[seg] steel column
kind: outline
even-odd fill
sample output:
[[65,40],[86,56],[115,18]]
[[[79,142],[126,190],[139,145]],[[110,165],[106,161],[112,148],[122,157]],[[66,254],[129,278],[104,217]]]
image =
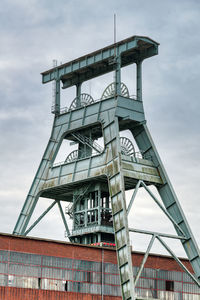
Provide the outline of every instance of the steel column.
[[60,201],[57,202],[59,208],[62,219],[67,233],[67,235],[69,238],[70,240],[70,232],[68,227],[67,222],[64,215],[61,204],[60,205]]
[[112,205],[113,221],[117,254],[118,264],[120,276],[122,295],[123,299],[130,299],[135,300],[135,290],[133,274],[132,263],[131,250],[128,227],[128,222],[126,208],[125,189],[121,163],[121,150],[119,136],[119,131],[118,118],[114,118],[104,129],[105,145],[109,153],[107,165],[108,178],[109,190]]
[[81,83],[77,83],[79,84],[76,84],[76,92],[77,102],[77,106],[80,107],[81,105],[80,97],[81,95]]
[[142,101],[142,61],[138,61],[136,64],[136,81],[137,95],[136,93],[137,100]]
[[117,54],[117,56],[115,58],[116,67],[115,72],[115,96],[120,95],[121,95],[121,58],[119,54]]
[[18,234],[20,235],[25,233],[27,227],[34,210],[38,200],[40,193],[40,184],[41,182],[45,182],[46,178],[47,178],[49,169],[52,163],[53,157],[54,157],[58,147],[58,142],[61,138],[63,132],[62,131],[62,126],[59,126],[55,127],[56,118],[55,117],[51,137],[52,138],[50,138],[44,154],[41,162],[28,194],[16,224],[14,229],[13,234]]

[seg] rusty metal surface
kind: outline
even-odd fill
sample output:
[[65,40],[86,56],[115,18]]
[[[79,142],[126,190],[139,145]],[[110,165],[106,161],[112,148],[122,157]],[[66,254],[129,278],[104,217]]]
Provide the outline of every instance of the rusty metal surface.
[[[108,176],[109,190],[110,195],[111,199],[113,219],[113,225],[114,229],[117,254],[118,265],[119,269],[121,286],[122,295],[123,299],[134,299],[135,297],[132,264],[130,243],[128,229],[128,223],[126,210],[125,187],[121,161],[121,154],[118,122],[117,117],[107,125],[104,129],[104,135],[106,138],[105,144],[109,151],[112,164],[109,170]],[[108,162],[108,167],[110,166],[110,162]]]
[[[117,170],[117,160],[110,161],[107,164],[108,155],[104,152],[103,154],[92,157],[90,162],[90,158],[83,159],[76,162],[67,163],[62,165],[55,166],[49,171],[47,179],[43,182],[41,182],[39,188],[39,192],[43,191],[45,194],[40,195],[43,196],[48,197],[48,192],[51,194],[54,188],[58,188],[55,194],[59,195],[58,190],[59,188],[63,188],[63,193],[67,193],[71,188],[70,184],[74,183],[75,184],[79,182],[87,181],[90,179],[100,177],[106,181],[106,176],[112,176]],[[122,172],[125,177],[137,179],[137,180],[142,179],[143,181],[152,182],[159,184],[163,183],[156,168],[154,167],[152,162],[150,161],[140,159],[139,162],[130,161],[123,155],[122,166]],[[132,188],[136,187],[133,180]],[[76,170],[74,175],[75,166],[76,164]]]

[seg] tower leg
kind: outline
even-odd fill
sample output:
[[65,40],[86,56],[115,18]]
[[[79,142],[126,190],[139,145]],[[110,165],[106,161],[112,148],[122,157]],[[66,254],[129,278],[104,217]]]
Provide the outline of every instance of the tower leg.
[[[17,222],[13,231],[13,234],[22,235],[25,233],[27,227],[34,210],[40,195],[40,190],[41,184],[43,184],[48,174],[48,171],[51,165],[52,161],[52,159],[55,155],[56,151],[58,151],[58,143],[61,139],[62,133],[62,126],[53,127],[52,133],[45,151],[37,172],[30,189],[22,209],[17,221]],[[55,120],[54,123],[55,125]]]
[[121,160],[121,153],[119,136],[118,119],[116,118],[110,123],[104,127],[104,132],[105,146],[107,149],[108,156],[107,157],[107,165],[108,179],[109,191],[112,205],[113,223],[115,238],[119,271],[120,272],[120,276],[122,295],[123,299],[130,299],[135,300],[135,293],[133,273],[131,251],[129,236],[128,223],[126,208],[125,189],[124,182],[124,178],[122,173]]
[[[163,184],[156,187],[159,193],[165,207],[168,212],[180,227],[184,233],[186,240],[182,240],[182,244],[189,259],[195,273],[200,280],[200,252],[196,242],[187,221],[179,202],[169,179],[163,165],[146,125],[142,125],[131,130],[134,137],[141,152],[147,157],[151,157],[151,158],[155,165],[158,169],[163,182]],[[175,225],[175,229],[178,235],[181,234]]]

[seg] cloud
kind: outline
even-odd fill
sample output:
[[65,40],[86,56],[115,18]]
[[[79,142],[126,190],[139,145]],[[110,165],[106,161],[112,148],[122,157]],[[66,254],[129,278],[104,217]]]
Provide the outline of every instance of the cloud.
[[[3,218],[0,222],[0,231],[12,231],[38,166],[49,137],[53,118],[50,114],[52,98],[51,93],[51,84],[42,85],[40,72],[50,68],[54,58],[63,63],[107,45],[113,43],[113,13],[117,14],[117,39],[119,40],[135,34],[148,36],[160,42],[159,55],[143,62],[143,96],[147,122],[159,152],[174,185],[192,229],[199,244],[199,196],[198,189],[200,160],[199,155],[200,142],[199,135],[200,103],[199,99],[200,51],[200,43],[199,38],[200,26],[199,21],[200,17],[199,2],[194,0],[172,1],[146,0],[104,1],[43,1],[3,0],[0,9],[0,34],[1,38],[0,61],[0,97],[1,101],[0,114],[0,171],[2,175],[0,186],[1,190],[0,197]],[[97,99],[99,98],[106,85],[113,79],[111,74],[105,78],[92,81],[92,86],[84,85],[85,90],[90,89]],[[39,236],[45,236],[63,239],[64,226],[60,222],[56,229],[53,227],[49,236],[44,225],[33,232]],[[123,73],[123,80],[128,86],[131,92],[135,94],[135,82],[134,67],[128,67]],[[68,104],[73,100],[73,94],[68,96],[67,91],[62,91],[64,102]],[[141,208],[137,208],[138,220],[143,220],[145,228],[145,219],[139,218]],[[50,215],[50,222],[55,219],[58,215]],[[150,205],[148,215],[154,217]],[[157,224],[162,224],[162,218],[158,218]],[[39,204],[44,203],[43,198]]]

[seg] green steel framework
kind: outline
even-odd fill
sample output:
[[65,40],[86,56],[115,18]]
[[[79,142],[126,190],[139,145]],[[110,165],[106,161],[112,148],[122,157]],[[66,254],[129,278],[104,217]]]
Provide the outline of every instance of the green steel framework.
[[[151,137],[147,127],[143,108],[142,95],[142,63],[144,59],[158,54],[158,43],[147,37],[133,36],[129,38],[42,73],[43,83],[55,81],[56,87],[55,103],[52,109],[55,116],[51,135],[39,167],[13,232],[18,235],[26,235],[50,210],[54,205],[58,205],[69,239],[74,242],[88,243],[88,235],[96,235],[101,242],[101,233],[114,234],[115,238],[122,293],[123,299],[136,299],[135,285],[141,273],[155,238],[159,241],[200,287],[200,252],[185,217]],[[172,235],[133,229],[128,227],[128,215],[138,190],[142,186],[147,191],[163,212],[171,221],[178,235]],[[87,104],[82,100],[86,97],[81,94],[81,86],[82,82],[107,73],[115,70],[114,91],[97,102],[90,100]],[[133,277],[129,231],[153,235],[136,278]],[[136,73],[137,94],[135,99],[123,94],[121,79],[121,67],[136,63]],[[188,271],[161,237],[175,238],[181,240],[182,244],[194,270],[195,277]],[[119,132],[126,129],[130,130],[142,154],[141,158],[125,155],[122,151]],[[53,165],[56,156],[62,142],[65,137],[78,144],[78,152],[74,153],[71,160],[59,165]],[[60,110],[60,85],[61,81],[64,89],[76,85],[76,98],[73,108],[66,111]],[[50,198],[54,200],[42,215],[28,228],[28,224],[40,196]],[[102,213],[109,212],[109,207],[101,208],[103,195],[109,194],[111,200],[113,228],[100,222]],[[60,201],[72,202],[69,211],[74,219],[74,231],[70,233]],[[94,186],[98,186],[97,201],[93,208],[89,210],[86,204],[90,192],[94,194],[95,190]],[[135,189],[128,207],[126,207],[125,190]],[[98,224],[88,226],[88,215],[98,215]],[[148,185],[154,185],[157,189],[162,200],[162,204],[150,190]],[[94,140],[102,136],[104,140],[104,149],[99,150]],[[98,152],[93,156],[93,150]],[[85,152],[84,156],[78,154]]]

